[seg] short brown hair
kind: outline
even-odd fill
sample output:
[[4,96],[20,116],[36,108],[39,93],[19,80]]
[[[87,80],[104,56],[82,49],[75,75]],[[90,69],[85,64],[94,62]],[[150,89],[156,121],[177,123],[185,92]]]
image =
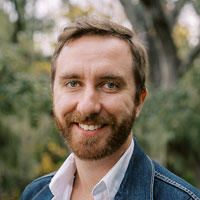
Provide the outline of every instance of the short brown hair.
[[115,37],[120,38],[126,41],[129,45],[131,50],[133,62],[133,69],[136,87],[136,97],[135,101],[138,102],[140,99],[141,93],[146,90],[145,82],[146,78],[146,72],[148,65],[148,59],[145,47],[140,40],[136,32],[130,30],[118,24],[113,22],[106,19],[98,19],[95,17],[83,17],[75,19],[75,22],[64,28],[64,29],[58,38],[58,42],[56,47],[52,58],[51,79],[51,83],[53,88],[56,70],[56,62],[59,55],[64,45],[69,43],[69,42],[81,37],[81,36],[88,35],[112,36]]

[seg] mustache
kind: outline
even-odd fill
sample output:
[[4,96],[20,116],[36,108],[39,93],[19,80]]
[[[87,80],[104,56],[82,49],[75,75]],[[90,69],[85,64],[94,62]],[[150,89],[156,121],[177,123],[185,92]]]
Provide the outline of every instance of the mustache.
[[94,113],[90,114],[92,115],[87,116],[83,116],[79,113],[70,113],[65,116],[65,121],[67,126],[71,126],[74,123],[83,123],[90,124],[88,123],[99,124],[101,125],[106,124],[111,125],[111,126],[115,124],[115,118],[110,115],[102,115]]

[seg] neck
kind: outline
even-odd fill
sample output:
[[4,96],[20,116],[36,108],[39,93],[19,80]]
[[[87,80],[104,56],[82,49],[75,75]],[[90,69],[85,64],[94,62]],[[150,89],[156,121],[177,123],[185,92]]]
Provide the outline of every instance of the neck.
[[75,178],[74,187],[82,188],[82,191],[84,191],[91,194],[92,190],[94,187],[107,173],[116,163],[121,157],[128,148],[130,146],[132,139],[132,137],[131,134],[125,143],[119,150],[110,156],[107,157],[99,160],[95,160],[91,161],[87,160],[82,160],[75,156],[75,161],[77,169],[77,173]]

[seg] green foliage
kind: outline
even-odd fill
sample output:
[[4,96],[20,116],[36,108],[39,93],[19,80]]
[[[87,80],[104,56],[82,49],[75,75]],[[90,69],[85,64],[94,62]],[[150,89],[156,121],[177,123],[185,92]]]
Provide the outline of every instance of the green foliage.
[[[0,135],[0,199],[8,200],[9,199],[18,199],[23,190],[28,183],[36,177],[48,171],[41,170],[42,155],[47,151],[48,143],[52,141],[55,145],[59,146],[65,153],[65,157],[67,154],[66,150],[62,148],[64,145],[56,131],[52,117],[51,107],[52,103],[51,99],[50,82],[49,78],[50,66],[48,58],[45,58],[34,51],[32,37],[31,37],[23,32],[18,33],[18,43],[12,43],[12,36],[13,24],[8,20],[8,16],[0,10],[1,20],[7,23],[1,23],[0,34],[0,42],[1,40],[0,52]],[[55,159],[53,154],[50,154],[50,158],[54,164],[51,170],[56,170],[63,159],[61,155]]]
[[199,164],[200,162],[200,150],[199,146],[200,142],[200,100],[199,102],[200,94],[200,88],[199,84],[200,78],[200,70],[199,66],[200,60],[197,60],[192,69],[185,76],[177,87],[166,91],[152,91],[146,101],[140,117],[136,123],[135,128],[135,132],[136,136],[141,143],[148,154],[156,160],[162,163],[172,171],[198,187],[200,183],[197,175],[200,168]]
[[0,33],[0,41],[2,46],[2,43],[5,43],[9,41],[12,35],[13,29],[13,27],[9,20],[8,16],[0,9],[0,22],[1,26]]
[[73,7],[71,4],[67,4],[69,5],[69,11],[64,15],[65,17],[71,19],[69,20],[74,21],[77,17],[86,16],[94,9],[91,7],[86,10],[84,10],[79,7],[75,5]]

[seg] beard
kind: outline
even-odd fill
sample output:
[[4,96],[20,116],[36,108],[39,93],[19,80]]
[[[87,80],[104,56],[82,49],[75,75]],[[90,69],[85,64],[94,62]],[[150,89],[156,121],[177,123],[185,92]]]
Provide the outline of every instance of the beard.
[[[69,113],[65,115],[65,124],[63,125],[60,121],[56,115],[55,110],[53,110],[54,116],[57,126],[59,130],[63,136],[69,148],[79,159],[84,160],[97,160],[102,159],[115,153],[126,141],[131,132],[132,127],[134,123],[136,112],[134,108],[131,114],[126,114],[123,118],[120,123],[118,123],[115,116],[107,113],[103,115],[98,114],[94,113],[87,117],[83,117],[78,113]],[[72,129],[73,125],[83,124],[88,122],[95,124],[102,124],[109,127],[111,129],[107,132],[102,134],[101,133],[96,135],[90,136],[77,135]]]

